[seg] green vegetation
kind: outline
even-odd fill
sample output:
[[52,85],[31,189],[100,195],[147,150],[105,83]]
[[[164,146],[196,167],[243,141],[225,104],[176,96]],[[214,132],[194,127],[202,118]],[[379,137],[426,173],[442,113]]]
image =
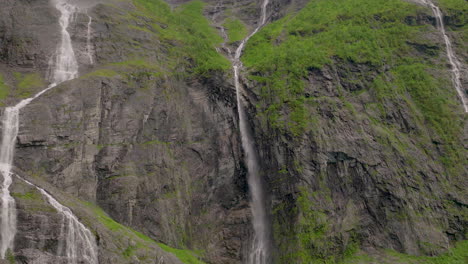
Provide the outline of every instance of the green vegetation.
[[302,190],[300,195],[296,201],[300,216],[296,229],[298,243],[297,252],[294,253],[292,258],[289,263],[313,263],[320,260],[331,260],[333,255],[330,252],[330,241],[326,238],[326,234],[329,228],[327,224],[327,216],[315,207],[310,195],[304,190]]
[[45,83],[42,77],[37,73],[32,73],[24,74],[17,72],[13,74],[16,80],[16,88],[15,92],[18,98],[27,98],[32,96],[34,92],[40,90],[41,88],[45,88]]
[[466,30],[466,24],[468,24],[468,6],[465,0],[439,0],[437,1],[442,10],[443,11],[449,15],[456,15],[457,19],[459,20],[457,24],[459,23],[465,25],[463,28]]
[[[311,193],[302,188],[296,202],[297,209],[299,213],[298,223],[294,227],[294,232],[290,233],[287,239],[288,243],[280,246],[289,248],[281,248],[284,252],[288,252],[281,257],[278,263],[336,264],[371,264],[375,263],[384,264],[463,264],[468,263],[468,240],[458,242],[448,252],[438,256],[413,256],[396,252],[392,250],[381,251],[374,255],[369,255],[359,250],[359,243],[353,234],[345,245],[345,249],[341,254],[329,235],[331,231],[328,224],[328,217],[314,203],[314,197],[321,196],[325,194]],[[285,208],[278,208],[281,212]]]
[[[302,140],[305,133],[321,145],[320,126],[336,128],[335,121],[362,120],[369,121],[371,132],[364,132],[382,145],[386,156],[391,160],[395,153],[404,160],[406,166],[404,175],[418,181],[416,160],[414,154],[428,155],[428,160],[433,160],[428,151],[437,142],[437,149],[443,153],[438,161],[446,170],[442,178],[463,177],[466,152],[460,143],[460,137],[463,133],[462,109],[450,80],[450,72],[442,50],[434,48],[421,49],[434,41],[427,36],[428,32],[438,34],[434,26],[410,22],[421,13],[431,14],[430,9],[400,0],[315,0],[309,2],[306,7],[295,14],[291,14],[265,27],[248,42],[242,59],[261,98],[256,106],[258,117],[267,131],[276,130],[279,135],[288,134],[292,140]],[[350,242],[341,249],[328,238],[327,216],[321,206],[315,206],[310,194],[301,193],[296,202],[298,224],[294,227],[275,226],[275,234],[282,239],[280,243],[295,245],[279,249],[284,256],[281,263],[372,263],[369,256],[355,254],[359,249],[359,239],[351,234]],[[408,133],[389,118],[399,108],[403,109],[414,128]],[[315,91],[310,77],[322,76],[330,79],[330,91]],[[445,3],[452,2],[458,4],[453,9],[463,10],[467,8],[464,1],[452,0]],[[364,101],[366,111],[356,112]],[[331,111],[329,116],[323,115],[323,111]],[[351,90],[352,85],[358,85],[359,89]],[[399,175],[399,171],[395,168],[395,175]],[[403,219],[406,215],[395,215]],[[285,214],[278,208],[279,214]]]
[[[385,117],[387,111],[386,107],[404,102],[410,110],[417,124],[430,127],[437,140],[446,143],[445,148],[446,155],[441,161],[449,167],[461,167],[463,152],[455,142],[462,133],[462,122],[457,115],[460,109],[457,97],[449,79],[449,73],[444,60],[436,64],[419,55],[412,43],[416,45],[430,41],[423,35],[429,30],[437,30],[431,26],[406,23],[408,17],[413,17],[419,12],[431,12],[426,8],[399,0],[377,0],[373,1],[361,0],[317,0],[311,2],[297,14],[288,16],[265,27],[249,41],[242,59],[252,74],[249,78],[259,83],[261,99],[257,106],[259,118],[264,125],[296,138],[313,128],[315,122],[312,117],[323,98],[311,97],[305,94],[305,86],[309,85],[307,79],[313,70],[322,69],[337,62],[344,67],[354,67],[361,64],[371,73],[381,73],[372,81],[366,81],[366,77],[347,72],[348,77],[342,77],[341,82],[358,83],[366,87],[364,91],[375,97],[379,116],[373,116],[380,126],[385,124],[377,121]],[[343,105],[348,107],[352,113],[357,114],[348,100],[352,97],[357,97],[360,93],[347,93],[338,83],[335,88]],[[434,51],[428,51],[425,55],[436,60],[438,53]],[[437,71],[447,73],[443,77],[433,75]],[[453,0],[458,6],[461,2]]]
[[108,77],[108,78],[116,76],[120,74],[116,71],[109,69],[101,69],[94,71],[86,75],[81,77],[81,78],[85,78],[93,76],[102,77]]
[[180,67],[182,63],[195,65],[192,70],[194,74],[204,75],[214,70],[226,70],[230,68],[230,62],[225,58],[216,52],[215,47],[220,45],[223,41],[214,28],[210,26],[209,22],[203,15],[204,3],[200,1],[192,1],[182,5],[172,10],[167,3],[161,0],[155,0],[151,1],[145,0],[133,0],[139,11],[138,15],[143,14],[151,20],[152,27],[151,31],[158,35],[159,39],[167,43],[172,58],[167,62],[169,66],[175,68]]
[[[460,38],[459,43],[468,43],[468,6],[465,0],[437,0],[443,13],[452,17],[451,22],[448,30],[452,30],[459,34]],[[463,52],[463,44],[460,51]],[[452,36],[456,36],[455,34],[451,34]]]
[[304,80],[313,68],[320,69],[336,60],[357,64],[365,64],[377,68],[389,65],[412,63],[415,59],[406,59],[411,49],[407,41],[416,37],[419,30],[423,30],[424,26],[410,26],[404,23],[406,17],[417,12],[417,6],[403,1],[395,0],[379,0],[373,1],[359,0],[355,1],[347,0],[318,0],[311,2],[302,10],[295,15],[291,15],[269,25],[262,30],[249,41],[243,57],[244,64],[254,72],[263,72],[262,76],[256,75],[249,77],[263,85],[260,91],[263,100],[258,107],[261,116],[266,119],[272,127],[297,136],[303,133],[308,126],[306,106],[308,100],[304,95]]
[[379,256],[378,259],[370,256],[363,253],[359,253],[352,256],[347,257],[342,261],[338,262],[341,264],[370,264],[374,263],[385,264],[466,264],[468,260],[468,241],[460,241],[451,249],[446,253],[439,256],[432,257],[424,256],[413,256],[396,252],[392,250],[387,250],[386,252],[382,252]]
[[[397,260],[398,263],[413,264],[464,264],[468,263],[468,241],[460,241],[448,252],[439,256],[434,257],[420,256],[411,256],[406,254],[402,254],[394,251],[387,251],[388,255]],[[384,262],[389,264],[394,262]]]
[[42,197],[37,191],[33,190],[32,190],[25,193],[11,193],[11,195],[15,198],[20,199],[31,200],[35,200],[39,201],[43,198]]
[[247,33],[247,29],[245,25],[242,21],[238,19],[228,18],[222,26],[226,29],[228,38],[230,43],[240,41],[246,37],[248,32]]
[[[326,214],[316,203],[318,197],[328,197],[328,192],[308,192],[305,188],[301,188],[298,199],[296,199],[295,210],[298,214],[298,220],[291,231],[285,231],[283,235],[287,237],[287,243],[280,245],[281,255],[278,263],[330,264],[345,263],[341,261],[369,259],[367,256],[359,256],[355,253],[358,251],[358,244],[354,236],[351,236],[344,245],[345,249],[341,253],[331,237],[332,231],[329,224],[329,219]],[[281,206],[276,208],[277,213],[285,210]],[[275,226],[275,234],[281,227]]]
[[172,253],[178,257],[183,263],[190,264],[202,264],[205,263],[196,258],[193,252],[187,250],[177,249],[173,248],[161,243],[158,243],[159,246],[164,250],[168,252]]
[[[109,230],[115,233],[119,233],[123,234],[127,238],[140,238],[134,240],[138,241],[133,246],[129,246],[123,250],[122,255],[127,258],[133,256],[135,251],[142,248],[148,248],[148,245],[157,245],[166,251],[172,253],[184,263],[189,264],[204,264],[204,262],[200,261],[195,253],[189,250],[183,249],[179,249],[173,248],[161,243],[158,243],[147,236],[141,233],[123,225],[115,221],[105,213],[102,209],[95,205],[91,203],[87,202],[83,202],[87,207],[92,209],[93,213],[97,218],[97,220],[105,226]],[[140,242],[143,241],[144,243]]]
[[8,263],[13,264],[17,263],[16,262],[14,254],[11,249],[7,249],[6,254],[6,261],[7,259]]
[[9,86],[4,83],[4,78],[0,73],[0,100],[2,100],[6,98],[9,95],[10,91],[10,90]]

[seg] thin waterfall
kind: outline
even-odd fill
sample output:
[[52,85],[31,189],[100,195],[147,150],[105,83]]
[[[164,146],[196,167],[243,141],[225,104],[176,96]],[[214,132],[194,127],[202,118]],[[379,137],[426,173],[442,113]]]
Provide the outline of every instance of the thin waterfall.
[[245,45],[250,38],[257,33],[266,22],[267,18],[267,7],[270,0],[264,0],[261,9],[261,18],[260,22],[253,32],[244,39],[241,42],[235,53],[233,61],[233,67],[235,82],[237,102],[238,108],[239,122],[242,144],[245,155],[245,161],[247,165],[248,173],[248,182],[252,200],[251,202],[252,218],[254,233],[254,238],[251,247],[247,263],[250,264],[270,264],[270,226],[267,214],[264,189],[259,173],[259,165],[258,158],[252,133],[247,121],[247,116],[242,101],[241,88],[239,72],[243,65],[240,59]]
[[98,264],[97,245],[94,236],[91,231],[82,224],[69,208],[59,203],[56,199],[43,189],[24,179],[20,178],[23,181],[39,190],[49,203],[53,207],[61,214],[63,220],[61,230],[61,237],[65,237],[65,249],[59,247],[58,255],[64,254],[67,258],[67,264],[73,264],[83,263],[92,264]]
[[0,230],[1,237],[0,252],[0,257],[4,260],[7,250],[13,251],[14,239],[17,231],[16,224],[16,207],[15,202],[9,191],[12,181],[11,171],[13,162],[14,153],[19,127],[19,111],[35,99],[62,82],[70,80],[78,76],[78,67],[69,32],[67,31],[70,22],[77,10],[77,7],[68,3],[67,0],[52,0],[56,8],[61,14],[59,21],[61,29],[61,41],[57,49],[54,60],[52,60],[50,81],[51,83],[48,87],[32,97],[23,100],[13,107],[7,107],[4,112],[2,123],[3,123],[2,140],[0,148],[0,172],[3,176],[2,191],[2,206]]
[[92,18],[90,15],[86,15],[88,16],[87,33],[87,44],[86,49],[87,55],[89,59],[90,64],[94,64],[93,54],[91,42],[92,24]]
[[443,20],[443,15],[439,7],[435,5],[429,0],[420,0],[425,4],[431,8],[433,13],[436,18],[437,28],[442,33],[446,47],[447,57],[451,66],[452,76],[452,80],[461,101],[463,105],[465,112],[468,112],[468,99],[466,93],[463,88],[461,81],[461,75],[463,71],[462,65],[455,54],[452,45],[451,41],[446,32],[445,27]]

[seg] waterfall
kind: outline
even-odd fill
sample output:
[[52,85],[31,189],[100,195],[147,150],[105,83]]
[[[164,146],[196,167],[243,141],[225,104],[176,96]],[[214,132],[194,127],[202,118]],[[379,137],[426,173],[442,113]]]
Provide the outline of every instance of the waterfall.
[[88,19],[87,32],[87,43],[86,50],[88,58],[89,58],[90,64],[94,64],[94,61],[92,52],[91,39],[91,33],[92,17],[88,15],[87,14],[89,21]]
[[67,30],[70,22],[77,10],[75,6],[65,2],[68,0],[53,0],[56,8],[61,14],[59,21],[61,29],[61,41],[57,49],[55,56],[55,60],[52,60],[51,70],[52,74],[49,76],[51,83],[48,87],[30,98],[25,99],[21,101],[16,105],[5,109],[2,122],[3,122],[2,142],[0,148],[0,172],[3,176],[2,191],[2,206],[0,232],[1,236],[0,253],[1,258],[4,259],[7,251],[13,249],[14,239],[16,232],[16,209],[15,202],[10,193],[9,188],[12,183],[11,171],[13,162],[14,151],[19,128],[19,114],[20,110],[32,101],[57,85],[63,82],[77,77],[78,73],[78,66],[73,49],[70,35]]
[[1,237],[0,254],[2,259],[4,259],[7,251],[9,249],[13,250],[13,244],[16,231],[16,211],[15,200],[10,196],[9,188],[12,182],[11,171],[14,147],[18,130],[18,110],[14,108],[6,108],[3,119],[3,134],[0,152],[0,172],[3,176],[2,193],[1,232]]
[[97,247],[95,238],[91,231],[82,224],[69,208],[59,203],[56,199],[43,189],[26,180],[19,177],[23,181],[39,190],[49,203],[53,207],[63,216],[61,232],[61,236],[65,238],[65,250],[59,247],[58,255],[61,255],[64,251],[68,264],[76,264],[80,263],[93,264],[97,264],[98,262]]
[[445,30],[445,26],[443,20],[443,15],[439,7],[435,5],[429,0],[420,0],[431,8],[433,13],[436,18],[437,26],[438,30],[442,33],[446,47],[447,56],[451,66],[452,74],[452,80],[458,94],[463,105],[465,112],[468,112],[468,100],[466,94],[464,90],[461,82],[462,66],[460,62],[454,53],[451,41],[448,36]]
[[65,0],[52,0],[56,3],[55,7],[61,12],[61,16],[59,22],[61,29],[61,43],[56,52],[55,61],[53,65],[52,87],[57,85],[63,82],[76,78],[78,74],[78,65],[72,45],[72,43],[68,29],[69,24],[74,15],[78,10],[76,6],[70,4]]
[[266,22],[267,18],[267,7],[270,0],[264,0],[261,10],[261,18],[260,22],[253,32],[244,39],[241,42],[235,53],[233,61],[233,67],[238,108],[239,122],[242,144],[245,155],[245,161],[247,165],[248,173],[248,183],[252,199],[251,203],[252,217],[254,236],[247,263],[252,264],[270,264],[270,227],[267,215],[267,211],[265,201],[265,195],[262,182],[259,173],[259,165],[257,153],[255,147],[253,136],[247,121],[247,116],[242,103],[241,86],[239,76],[239,70],[243,67],[240,58],[245,45],[250,38],[257,33]]

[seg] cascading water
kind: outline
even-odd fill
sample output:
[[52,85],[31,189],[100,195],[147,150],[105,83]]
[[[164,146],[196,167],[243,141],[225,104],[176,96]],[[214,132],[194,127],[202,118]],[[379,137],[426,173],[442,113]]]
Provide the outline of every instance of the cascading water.
[[[53,0],[56,8],[60,11],[61,15],[59,21],[61,29],[61,42],[54,57],[51,64],[51,76],[49,76],[51,83],[47,88],[30,98],[22,100],[16,105],[5,109],[3,117],[3,136],[0,148],[0,172],[3,176],[2,193],[2,206],[0,232],[1,236],[0,253],[1,259],[5,258],[6,253],[9,249],[13,251],[13,244],[16,231],[16,208],[14,199],[10,196],[9,188],[12,183],[12,179],[11,172],[14,154],[14,150],[19,128],[19,114],[20,110],[32,101],[57,85],[65,81],[78,77],[78,64],[75,57],[70,36],[67,30],[70,22],[73,16],[77,11],[77,7],[68,3],[67,0]],[[69,221],[69,228],[75,228],[76,224]],[[75,236],[72,231],[69,235]]]
[[57,50],[55,57],[55,61],[52,65],[53,69],[52,83],[49,87],[53,87],[65,81],[73,79],[78,76],[78,65],[72,45],[72,43],[69,32],[67,30],[70,22],[74,15],[78,10],[76,6],[70,4],[65,0],[53,0],[56,4],[56,8],[60,11],[61,15],[59,22],[61,29],[61,43]]
[[90,230],[85,227],[78,219],[69,208],[62,205],[53,197],[43,189],[26,180],[19,178],[23,181],[39,190],[41,193],[47,200],[63,217],[63,221],[61,231],[61,236],[65,237],[65,249],[59,247],[58,255],[64,254],[67,258],[67,263],[70,264],[84,263],[91,264],[98,264],[97,247],[96,242],[94,237]]
[[441,12],[439,7],[435,5],[429,0],[421,0],[423,4],[425,4],[431,8],[433,13],[436,18],[437,23],[437,27],[442,34],[445,42],[447,55],[450,64],[452,69],[452,80],[462,103],[464,108],[465,112],[468,112],[468,99],[464,90],[461,82],[462,66],[460,62],[454,53],[451,41],[446,33],[445,29],[445,25],[444,25],[442,12]]
[[93,53],[92,55],[91,37],[91,33],[92,17],[88,15],[88,19],[87,32],[87,44],[86,49],[87,55],[89,59],[90,64],[94,64]]
[[238,110],[239,122],[242,144],[245,154],[245,160],[247,164],[248,174],[248,182],[252,199],[251,203],[251,207],[253,218],[254,238],[248,260],[249,264],[270,264],[270,227],[267,215],[265,200],[265,195],[261,179],[259,174],[258,157],[255,149],[253,137],[250,128],[247,123],[247,117],[242,103],[241,88],[239,77],[239,71],[242,67],[242,63],[240,59],[243,49],[248,40],[259,31],[262,26],[266,23],[267,17],[267,7],[270,0],[264,0],[262,7],[262,13],[260,22],[254,31],[241,42],[235,53],[233,64]]
[[1,243],[0,248],[1,257],[3,260],[8,249],[13,250],[13,244],[16,231],[16,209],[15,200],[10,196],[9,188],[12,182],[11,174],[11,170],[13,158],[13,151],[18,131],[18,110],[14,108],[6,108],[3,119],[3,134],[2,143],[0,151],[0,171],[3,177],[2,192],[2,201],[1,224]]

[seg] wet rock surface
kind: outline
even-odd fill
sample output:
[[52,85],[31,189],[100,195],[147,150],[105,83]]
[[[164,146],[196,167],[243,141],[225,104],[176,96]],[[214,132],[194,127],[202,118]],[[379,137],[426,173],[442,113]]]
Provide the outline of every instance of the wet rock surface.
[[[127,11],[136,8],[129,0],[110,5],[100,4],[88,10],[93,19],[92,40],[96,63],[91,66],[85,54],[88,17],[80,13],[69,28],[80,66],[80,78],[64,83],[37,99],[21,112],[15,163],[18,172],[26,178],[40,179],[51,193],[56,194],[96,233],[100,250],[100,263],[179,263],[175,257],[152,245],[123,257],[124,252],[142,241],[109,230],[91,215],[96,213],[74,199],[95,203],[118,222],[141,232],[155,240],[176,247],[202,251],[203,259],[209,263],[242,263],[252,235],[246,171],[239,137],[235,93],[231,72],[216,72],[208,76],[181,77],[141,65],[115,65],[143,56],[150,61],[165,61],[170,46],[163,44],[151,32],[125,29],[122,24],[145,27],[152,22],[128,17]],[[327,213],[332,230],[330,238],[337,253],[353,240],[361,240],[363,249],[388,248],[412,254],[437,254],[449,248],[450,241],[464,239],[467,224],[459,212],[467,209],[466,184],[459,179],[442,178],[444,167],[437,160],[441,155],[436,143],[420,148],[416,139],[408,139],[409,152],[403,155],[382,139],[385,132],[364,119],[359,119],[341,103],[336,87],[343,87],[346,93],[361,93],[381,69],[337,60],[333,66],[320,70],[311,68],[305,92],[308,96],[328,98],[313,112],[319,121],[314,131],[297,138],[263,126],[253,107],[259,98],[258,85],[243,78],[251,123],[254,131],[269,195],[273,222],[280,227],[274,232],[279,255],[289,254],[288,240],[299,218],[298,199],[304,193],[313,194],[314,209]],[[58,41],[57,13],[47,0],[25,1],[0,0],[0,71],[14,91],[17,81],[14,72],[35,73],[46,79],[48,60]],[[61,263],[57,251],[60,244],[60,216],[32,189],[16,180],[13,189],[18,205],[18,235],[15,242],[15,257],[19,263]],[[229,9],[251,29],[257,24],[259,5],[257,1],[208,1],[205,13],[218,26]],[[393,124],[397,130],[410,134],[418,128],[403,101],[381,121]],[[303,6],[308,1],[271,1],[271,21]],[[422,56],[442,56],[443,42],[435,37],[433,43],[413,43]],[[358,112],[374,111],[362,106],[375,99],[365,93],[352,103]],[[409,24],[432,24],[431,16],[408,17]],[[20,100],[12,94],[6,101],[7,105]],[[459,183],[455,188],[446,189],[446,182]],[[175,7],[186,1],[170,1]],[[430,242],[434,248],[421,242]]]

